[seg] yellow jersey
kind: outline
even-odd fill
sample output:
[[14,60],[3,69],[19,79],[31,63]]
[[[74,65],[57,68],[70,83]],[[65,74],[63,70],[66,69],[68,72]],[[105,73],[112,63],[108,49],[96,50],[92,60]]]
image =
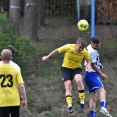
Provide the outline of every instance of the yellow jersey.
[[64,57],[62,67],[70,68],[73,69],[78,68],[82,68],[82,64],[83,60],[87,60],[86,61],[90,60],[90,57],[87,50],[84,48],[81,52],[77,52],[75,48],[76,44],[67,44],[59,48],[58,49],[58,53],[64,53]]
[[0,107],[15,106],[16,106],[20,105],[20,101],[18,89],[18,84],[20,84],[24,83],[24,82],[21,75],[20,71],[16,68],[9,64],[0,64]]

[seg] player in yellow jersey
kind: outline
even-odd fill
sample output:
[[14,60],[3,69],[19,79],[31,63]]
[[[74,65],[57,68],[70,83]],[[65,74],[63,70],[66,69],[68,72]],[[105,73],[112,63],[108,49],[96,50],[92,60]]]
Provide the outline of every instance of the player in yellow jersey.
[[[8,45],[3,48],[5,49],[9,49],[12,53],[12,59],[14,55],[16,50],[17,50],[14,46],[10,45]],[[10,64],[16,68],[21,71],[20,67],[14,62],[13,62],[11,59]],[[0,61],[0,64],[4,63],[2,62],[4,61]],[[22,97],[19,98],[22,99]],[[12,115],[8,116],[11,117],[11,116]]]
[[42,57],[42,61],[46,61],[47,60],[51,57],[59,53],[64,53],[64,57],[62,66],[61,71],[62,69],[62,79],[64,83],[66,91],[65,93],[66,101],[68,105],[68,109],[70,113],[73,113],[74,111],[72,105],[72,80],[76,80],[75,81],[78,86],[78,96],[80,99],[80,110],[79,108],[78,112],[83,112],[84,108],[84,103],[85,105],[84,99],[85,101],[84,85],[82,81],[82,61],[85,60],[86,60],[88,64],[87,63],[87,68],[90,73],[91,66],[90,68],[90,64],[91,64],[89,55],[86,49],[85,50],[86,42],[83,38],[79,38],[76,43],[77,44],[67,44],[52,51],[49,55]]
[[10,64],[10,60],[12,60],[12,52],[10,50],[6,49],[4,49],[1,53],[1,57],[3,62],[4,63],[0,64],[0,117],[9,117],[9,114],[11,114],[11,117],[20,117],[19,113],[20,111],[20,96],[24,97],[23,98],[23,101],[22,99],[21,104],[22,108],[26,108],[27,106],[26,92],[25,89],[24,82],[21,75],[20,71],[16,68],[11,65]]

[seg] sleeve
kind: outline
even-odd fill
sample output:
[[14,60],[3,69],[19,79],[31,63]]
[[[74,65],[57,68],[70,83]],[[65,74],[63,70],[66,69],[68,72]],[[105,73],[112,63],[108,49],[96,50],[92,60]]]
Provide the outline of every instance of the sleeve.
[[68,47],[68,44],[65,45],[60,47],[59,46],[58,51],[60,53],[65,53]]
[[97,57],[95,52],[92,52],[90,53],[91,63],[96,63],[97,59],[96,61]]
[[97,52],[92,52],[90,56],[91,56],[91,63],[95,63],[98,68],[101,69],[103,68],[103,66],[100,62],[99,55],[97,55]]
[[18,71],[17,78],[17,83],[19,84],[24,83],[22,76],[20,72],[21,71]]

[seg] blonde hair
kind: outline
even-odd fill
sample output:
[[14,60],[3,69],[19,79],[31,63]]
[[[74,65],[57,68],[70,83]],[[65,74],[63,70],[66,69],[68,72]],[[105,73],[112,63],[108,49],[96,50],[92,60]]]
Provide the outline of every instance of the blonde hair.
[[8,49],[3,49],[1,53],[1,56],[2,60],[10,60],[12,56],[12,52]]
[[76,44],[80,44],[84,47],[85,47],[87,43],[85,39],[81,38],[79,38],[76,43]]

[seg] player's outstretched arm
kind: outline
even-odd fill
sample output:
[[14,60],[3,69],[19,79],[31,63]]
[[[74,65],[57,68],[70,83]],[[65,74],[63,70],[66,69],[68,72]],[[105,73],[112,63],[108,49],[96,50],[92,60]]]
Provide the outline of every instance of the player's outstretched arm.
[[53,50],[50,54],[46,55],[48,56],[43,56],[42,59],[42,61],[46,61],[47,60],[51,57],[57,54],[58,54],[58,49]]
[[27,106],[27,101],[26,92],[24,84],[19,84],[18,87],[20,95],[20,97],[22,97],[21,101],[21,105],[24,110]]

